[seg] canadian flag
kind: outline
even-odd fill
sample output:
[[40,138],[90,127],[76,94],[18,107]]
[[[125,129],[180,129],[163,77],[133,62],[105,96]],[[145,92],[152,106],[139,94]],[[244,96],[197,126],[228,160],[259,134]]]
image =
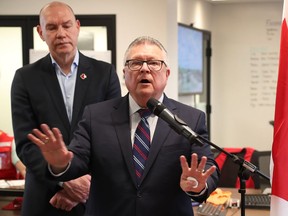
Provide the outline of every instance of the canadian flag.
[[277,88],[276,95],[276,101],[274,123],[274,137],[272,149],[271,168],[271,174],[272,192],[271,201],[270,216],[288,216],[288,36],[287,19],[288,9],[287,0],[284,0],[283,11],[283,16],[281,32],[280,54],[278,76]]

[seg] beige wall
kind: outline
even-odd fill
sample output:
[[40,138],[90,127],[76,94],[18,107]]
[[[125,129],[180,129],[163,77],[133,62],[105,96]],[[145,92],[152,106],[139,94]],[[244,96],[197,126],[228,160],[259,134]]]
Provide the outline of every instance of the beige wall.
[[280,33],[280,27],[282,16],[282,2],[276,2],[274,3],[252,3],[230,4],[214,6],[212,10],[212,46],[213,50],[212,61],[212,136],[212,140],[224,147],[233,146],[251,146],[260,150],[270,150],[272,145],[273,135],[273,128],[268,122],[274,118],[275,95],[278,70],[278,65]]
[[[272,142],[273,128],[267,121],[274,119],[274,105],[266,106],[256,106],[252,107],[250,98],[251,76],[250,60],[252,48],[264,47],[270,50],[278,51],[278,36],[277,27],[272,41],[267,42],[267,27],[264,22],[268,19],[275,21],[281,21],[282,11],[282,2],[268,3],[238,3],[213,5],[202,0],[121,0],[87,0],[83,2],[69,0],[67,2],[72,6],[77,14],[116,14],[117,26],[117,62],[118,74],[122,78],[122,57],[129,42],[139,35],[150,35],[159,39],[168,48],[172,72],[166,93],[173,98],[178,99],[177,72],[177,21],[186,24],[194,23],[194,27],[212,31],[212,66],[211,70],[212,86],[211,92],[212,96],[211,135],[211,141],[222,147],[231,146],[237,147],[252,146],[260,150],[270,150]],[[11,14],[15,15],[24,14],[37,14],[42,5],[49,1],[37,0],[30,0],[28,5],[24,0],[0,0],[0,15]],[[277,76],[277,66],[273,65],[274,77]],[[188,102],[193,98],[187,98]],[[127,90],[123,89],[123,94]]]
[[[116,14],[116,36],[117,44],[116,48],[117,52],[117,71],[123,85],[122,88],[123,95],[127,92],[122,80],[123,57],[126,49],[130,42],[138,36],[147,35],[154,37],[160,40],[167,49],[169,56],[169,64],[171,68],[171,73],[166,92],[172,98],[177,99],[178,95],[177,88],[177,82],[178,78],[177,73],[177,0],[143,0],[139,1],[131,0],[92,0],[78,1],[71,0],[66,1],[74,10],[75,14]],[[42,6],[51,1],[43,0],[29,0],[29,2],[20,0],[0,0],[0,15],[37,15]],[[12,134],[11,120],[4,122],[0,120],[0,128]],[[5,71],[5,73],[13,73],[16,71]],[[9,63],[6,64],[13,64],[13,60]],[[9,104],[10,102],[5,102],[5,104]]]

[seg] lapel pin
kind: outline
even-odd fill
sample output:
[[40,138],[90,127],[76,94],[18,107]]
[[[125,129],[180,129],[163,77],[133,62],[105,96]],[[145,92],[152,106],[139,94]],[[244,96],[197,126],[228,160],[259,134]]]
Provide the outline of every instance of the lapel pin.
[[81,79],[83,80],[87,78],[86,74],[84,73],[83,72],[80,76]]

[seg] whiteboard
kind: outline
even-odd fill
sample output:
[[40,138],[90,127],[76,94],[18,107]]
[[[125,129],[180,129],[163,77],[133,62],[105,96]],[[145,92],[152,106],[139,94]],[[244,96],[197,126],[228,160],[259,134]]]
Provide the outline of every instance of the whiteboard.
[[273,127],[269,122],[274,119],[275,98],[278,70],[280,35],[282,16],[282,4],[252,4],[227,4],[213,9],[213,15],[218,19],[213,19],[212,40],[212,68],[211,72],[212,80],[211,96],[212,100],[211,129],[211,137],[214,142],[222,147],[253,147],[259,150],[270,150],[273,140]]

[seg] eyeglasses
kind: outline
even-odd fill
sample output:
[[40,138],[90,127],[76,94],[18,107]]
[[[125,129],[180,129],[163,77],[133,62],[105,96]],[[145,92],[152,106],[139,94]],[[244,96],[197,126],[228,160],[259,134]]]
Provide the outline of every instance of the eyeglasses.
[[148,67],[151,71],[160,71],[162,67],[163,63],[166,67],[167,66],[165,62],[162,60],[149,60],[145,61],[139,60],[130,59],[132,60],[128,60],[125,62],[125,66],[129,66],[127,67],[132,71],[138,71],[142,68],[144,63],[146,63]]

